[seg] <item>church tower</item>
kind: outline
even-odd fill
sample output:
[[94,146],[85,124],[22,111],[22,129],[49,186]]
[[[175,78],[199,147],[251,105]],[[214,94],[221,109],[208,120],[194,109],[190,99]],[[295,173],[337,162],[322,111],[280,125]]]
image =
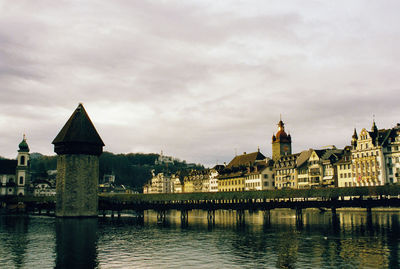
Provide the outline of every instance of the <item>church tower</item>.
[[19,148],[17,158],[16,177],[17,175],[16,181],[17,189],[16,191],[17,195],[25,195],[26,186],[28,186],[30,180],[29,176],[30,160],[29,147],[26,141],[26,138],[24,134],[23,139],[19,144]]
[[98,213],[98,191],[99,169],[99,157],[102,153],[104,144],[84,108],[80,103],[52,143],[54,146],[54,151],[58,154],[57,163],[56,196],[56,217],[97,217]]
[[274,134],[272,137],[272,160],[277,161],[280,157],[284,155],[288,155],[292,153],[291,144],[291,136],[286,134],[283,121],[282,122],[281,118],[278,124],[278,131],[275,136]]

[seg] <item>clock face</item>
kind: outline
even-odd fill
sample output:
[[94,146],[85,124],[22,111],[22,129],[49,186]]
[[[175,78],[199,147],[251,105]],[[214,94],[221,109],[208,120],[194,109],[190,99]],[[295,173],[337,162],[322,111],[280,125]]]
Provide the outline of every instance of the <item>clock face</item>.
[[283,150],[286,154],[289,150],[289,148],[286,144],[283,148]]

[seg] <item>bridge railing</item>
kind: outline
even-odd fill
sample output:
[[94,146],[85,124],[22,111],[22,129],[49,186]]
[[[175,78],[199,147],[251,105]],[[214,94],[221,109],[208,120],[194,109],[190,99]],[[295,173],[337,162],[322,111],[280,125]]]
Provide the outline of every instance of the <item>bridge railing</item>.
[[[358,187],[336,188],[304,189],[286,189],[276,190],[254,191],[230,192],[217,192],[179,193],[157,194],[125,194],[99,193],[99,201],[109,202],[145,203],[166,202],[205,201],[224,201],[250,199],[276,200],[298,198],[314,198],[329,199],[343,197],[355,197],[353,198],[363,197],[400,196],[400,185],[388,185],[384,186]],[[15,203],[21,202],[26,203],[55,203],[55,196],[0,196],[0,201]]]
[[230,192],[217,192],[179,193],[157,194],[121,194],[103,193],[99,194],[100,201],[114,202],[143,203],[166,202],[177,201],[175,202],[194,201],[218,201],[250,199],[262,199],[271,200],[280,199],[303,198],[316,198],[329,199],[343,197],[367,197],[396,196],[400,195],[400,185],[388,185],[386,186],[356,187],[338,188],[301,189],[286,189],[276,190],[254,191]]

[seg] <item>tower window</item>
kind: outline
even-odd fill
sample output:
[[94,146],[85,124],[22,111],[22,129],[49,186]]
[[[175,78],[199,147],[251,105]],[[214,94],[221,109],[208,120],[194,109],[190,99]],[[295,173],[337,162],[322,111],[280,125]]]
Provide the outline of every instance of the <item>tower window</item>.
[[23,165],[25,165],[25,156],[21,156],[20,160],[20,164]]
[[19,184],[22,185],[24,184],[24,179],[22,175],[19,179]]

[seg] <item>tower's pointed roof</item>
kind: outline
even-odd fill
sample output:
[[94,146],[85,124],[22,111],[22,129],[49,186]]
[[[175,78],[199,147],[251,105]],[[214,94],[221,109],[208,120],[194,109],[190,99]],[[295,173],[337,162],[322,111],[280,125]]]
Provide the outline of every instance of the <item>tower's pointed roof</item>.
[[102,152],[102,148],[104,144],[102,140],[96,130],[81,102],[51,144],[55,144],[55,152],[59,154],[87,154],[100,155]]
[[354,129],[354,132],[352,138],[357,140],[358,138],[357,132],[355,127]]

